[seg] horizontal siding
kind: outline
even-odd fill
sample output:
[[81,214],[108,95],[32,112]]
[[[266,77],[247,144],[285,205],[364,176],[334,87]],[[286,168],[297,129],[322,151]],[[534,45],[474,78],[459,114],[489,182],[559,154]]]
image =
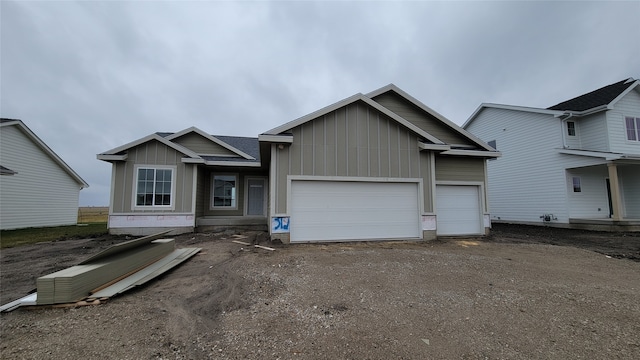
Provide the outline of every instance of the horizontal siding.
[[481,111],[467,129],[484,141],[496,140],[497,149],[502,153],[502,157],[487,162],[490,212],[493,219],[527,222],[541,222],[540,215],[551,213],[558,217],[558,222],[567,223],[569,216],[566,168],[601,164],[599,159],[559,154],[558,150],[563,144],[560,120],[548,115],[492,108],[486,108]]
[[[569,218],[608,218],[609,214],[608,197],[606,191],[606,179],[608,176],[608,169],[605,165],[599,167],[575,169],[568,170],[566,178],[566,186],[570,205],[569,210]],[[574,176],[580,178],[581,188],[581,192],[574,192],[572,180]]]
[[0,129],[0,164],[18,173],[16,175],[0,177],[0,228],[5,229],[67,225],[76,224],[80,185],[55,163],[51,157],[36,145],[20,130],[14,126],[5,126]]
[[607,130],[606,115],[603,113],[598,113],[579,119],[577,122],[579,129],[579,134],[581,141],[579,149],[594,151],[609,151],[608,136],[606,136]]
[[424,112],[424,111],[397,94],[393,92],[387,92],[373,98],[377,102],[398,115],[403,118],[444,142],[448,144],[453,144],[470,145],[475,146],[476,144],[472,142],[466,137],[453,130],[448,126],[438,119]]
[[[192,198],[194,169],[196,165],[192,164],[185,164],[181,162],[183,154],[157,141],[150,141],[128,150],[127,160],[122,162],[116,162],[114,168],[115,174],[114,178],[115,184],[112,195],[112,210],[113,214],[122,213],[173,213],[192,213]],[[135,165],[163,165],[176,166],[176,180],[174,202],[175,206],[173,210],[167,209],[151,209],[137,210],[132,207],[135,189]]]
[[624,118],[626,116],[640,117],[640,95],[636,86],[636,90],[633,90],[617,102],[614,109],[607,111],[607,124],[610,144],[612,152],[640,155],[640,141],[628,141],[626,135],[626,128]]

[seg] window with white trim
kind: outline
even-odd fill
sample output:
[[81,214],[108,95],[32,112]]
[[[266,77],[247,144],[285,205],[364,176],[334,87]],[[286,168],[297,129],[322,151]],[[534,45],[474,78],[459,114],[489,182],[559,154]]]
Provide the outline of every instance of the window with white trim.
[[625,117],[625,121],[626,129],[627,140],[634,141],[640,141],[640,117]]
[[237,209],[237,176],[235,175],[224,174],[224,175],[213,175],[212,203],[211,206],[215,209]]
[[135,206],[144,207],[169,207],[172,205],[173,175],[173,170],[172,168],[138,167],[137,169],[136,192]]
[[573,192],[581,192],[581,181],[580,177],[572,177]]
[[576,136],[576,125],[574,121],[567,121],[566,126],[567,124],[567,135],[570,136]]

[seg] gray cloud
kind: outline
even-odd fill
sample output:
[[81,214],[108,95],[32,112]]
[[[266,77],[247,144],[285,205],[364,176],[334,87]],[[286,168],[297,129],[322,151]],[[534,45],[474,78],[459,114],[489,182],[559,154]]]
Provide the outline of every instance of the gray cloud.
[[253,136],[360,91],[365,93],[392,82],[460,125],[482,101],[544,107],[624,78],[640,76],[640,46],[637,40],[637,16],[640,12],[640,2],[120,2],[0,2],[0,115],[21,119],[92,185],[81,192],[81,205],[107,205],[111,165],[94,159],[96,154],[156,131],[178,131],[191,125],[216,134]]

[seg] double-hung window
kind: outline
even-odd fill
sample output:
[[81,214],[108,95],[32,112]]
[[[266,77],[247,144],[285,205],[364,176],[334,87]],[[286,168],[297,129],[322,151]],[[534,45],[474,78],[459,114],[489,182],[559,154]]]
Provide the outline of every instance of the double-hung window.
[[627,140],[634,141],[640,141],[640,117],[625,117],[625,121],[626,129]]
[[212,208],[217,209],[237,209],[237,179],[236,175],[226,175],[213,175],[212,204]]
[[170,168],[142,167],[138,167],[136,173],[136,188],[135,207],[172,207],[174,177],[173,179],[174,170]]

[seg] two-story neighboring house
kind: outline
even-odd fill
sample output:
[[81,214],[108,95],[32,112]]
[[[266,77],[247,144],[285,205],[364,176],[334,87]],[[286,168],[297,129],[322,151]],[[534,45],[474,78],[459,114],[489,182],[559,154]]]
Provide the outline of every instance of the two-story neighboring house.
[[552,225],[585,228],[628,230],[640,230],[640,81],[629,78],[563,102],[545,109],[497,104],[482,104],[462,127],[487,142],[503,154],[501,158],[489,161],[487,166],[491,215],[493,221]]

